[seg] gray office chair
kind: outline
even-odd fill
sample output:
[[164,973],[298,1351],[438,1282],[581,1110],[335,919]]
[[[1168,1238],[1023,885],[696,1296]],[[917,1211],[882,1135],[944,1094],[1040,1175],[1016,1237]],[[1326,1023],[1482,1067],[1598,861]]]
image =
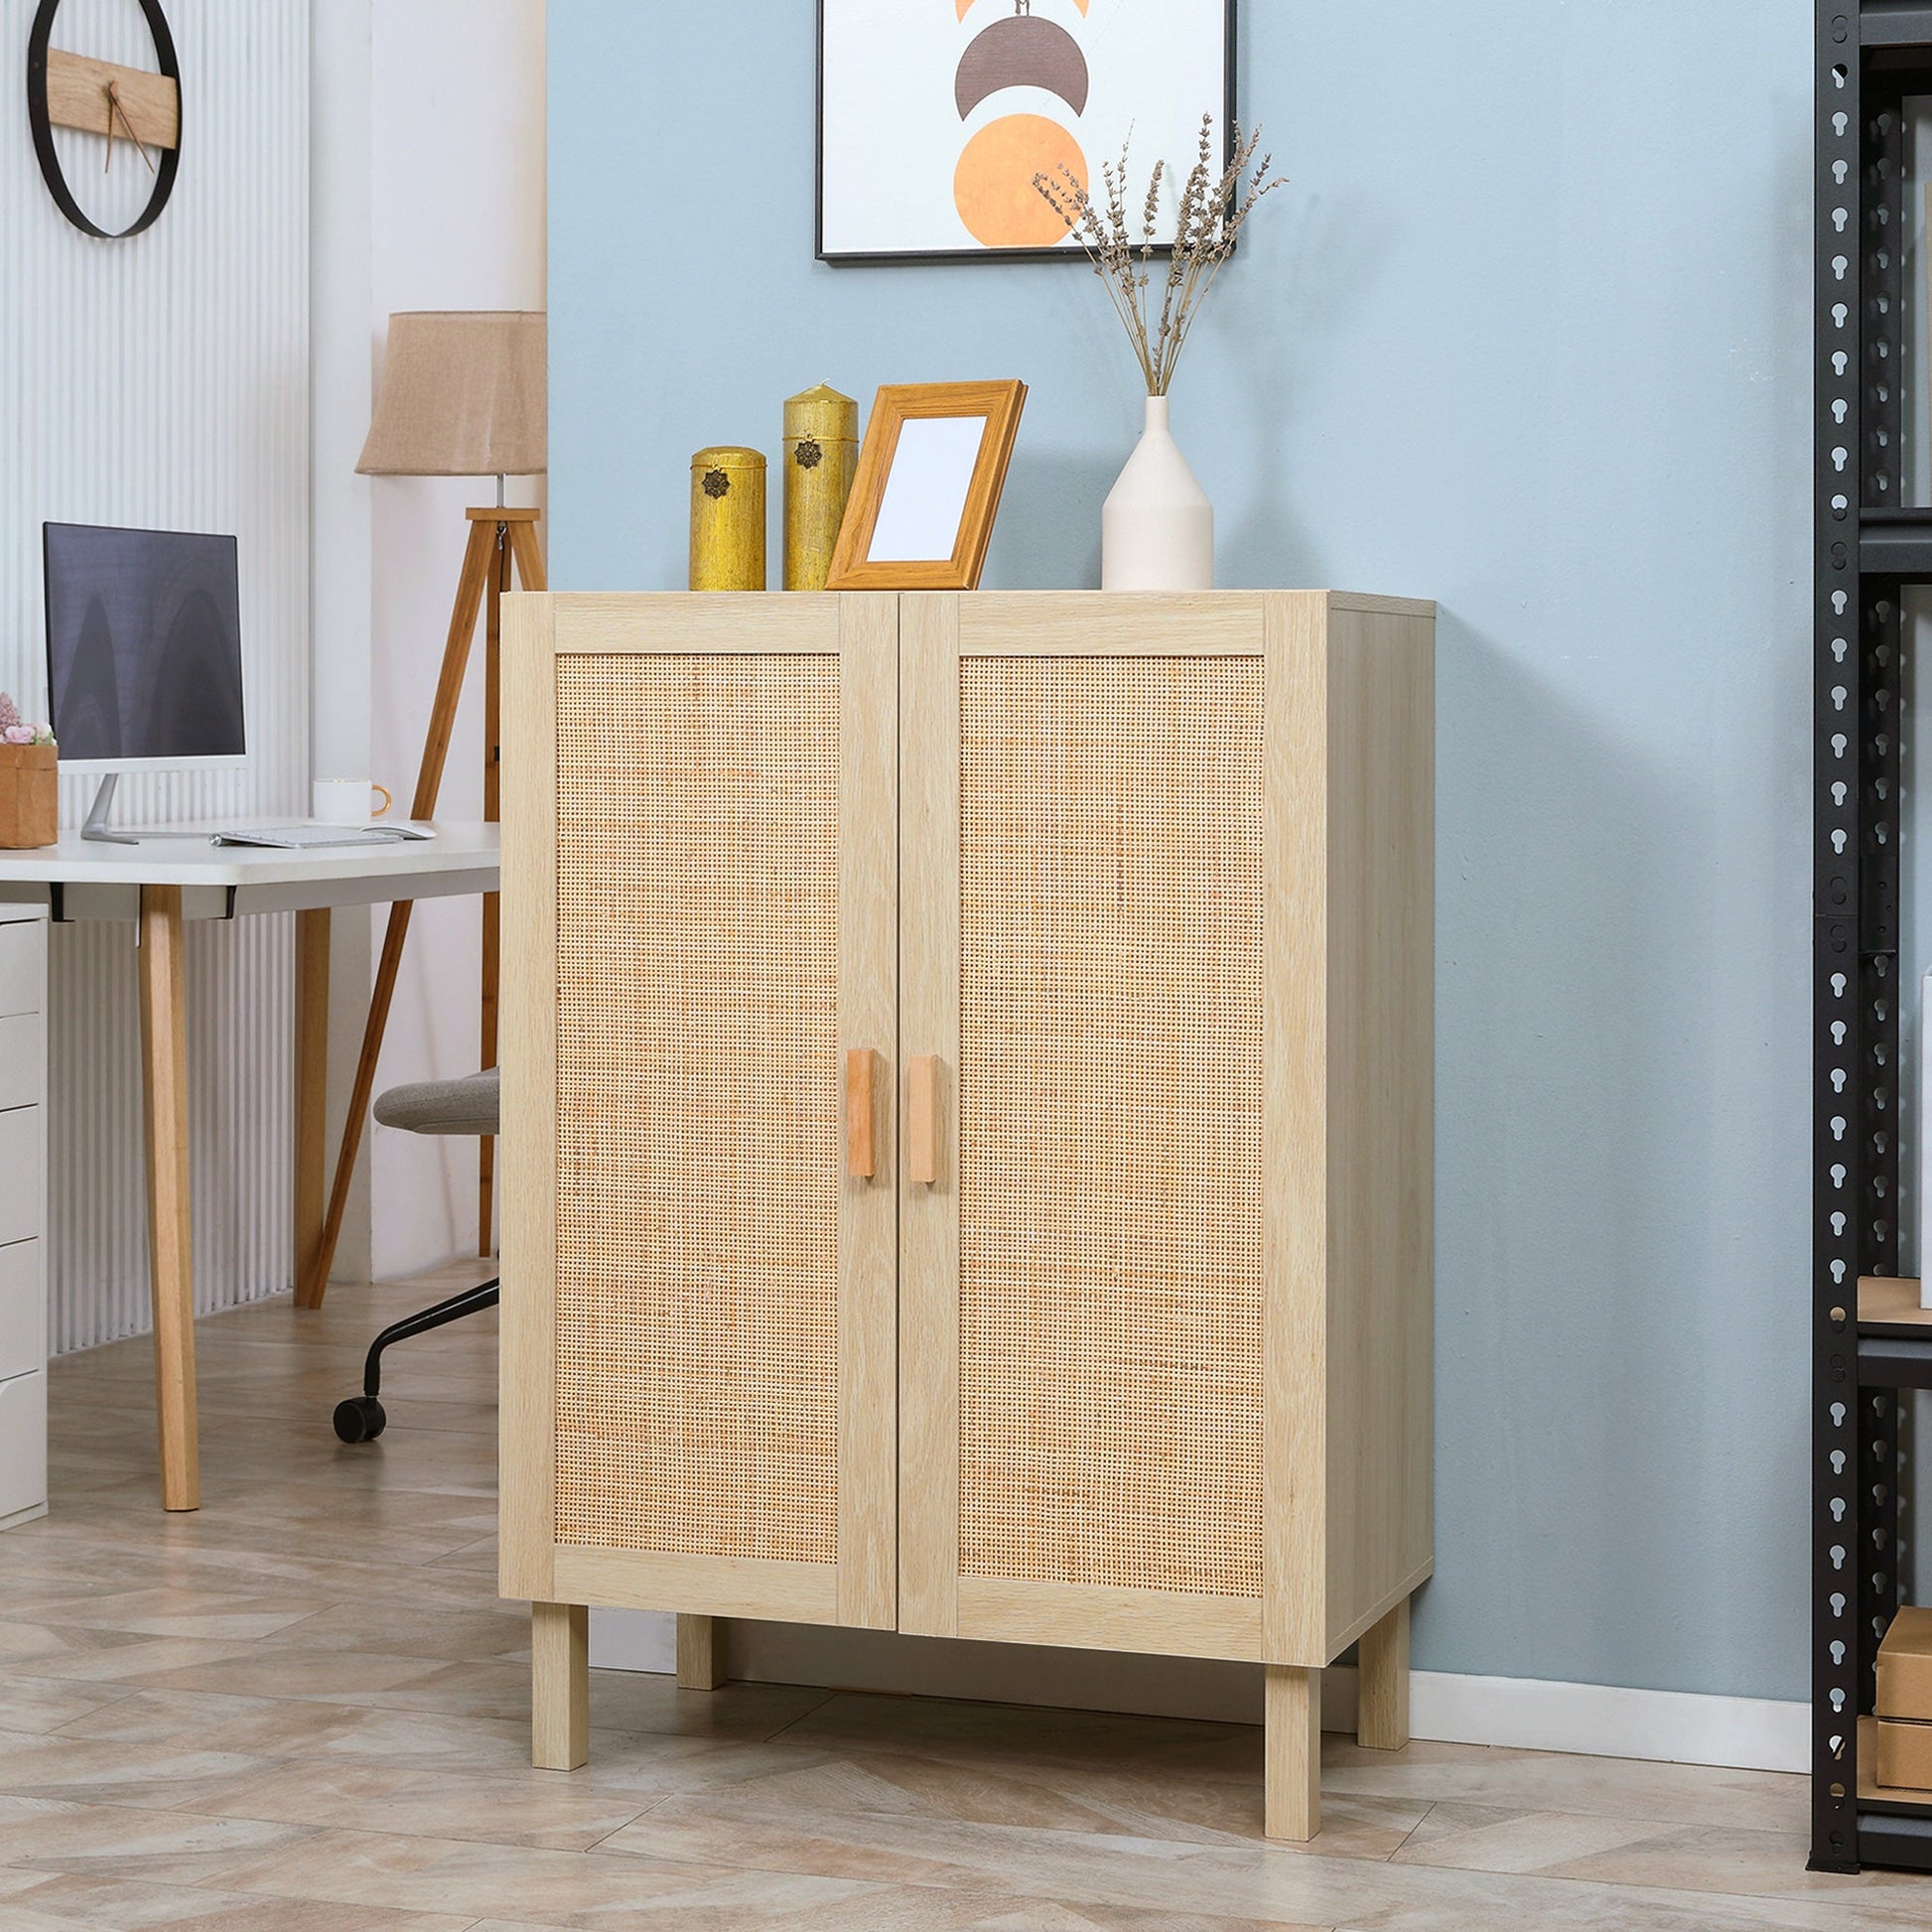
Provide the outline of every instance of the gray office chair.
[[[499,1130],[499,1074],[494,1068],[460,1079],[409,1084],[389,1089],[376,1100],[373,1111],[378,1123],[418,1134],[495,1136]],[[500,1279],[492,1279],[390,1325],[376,1336],[366,1357],[363,1395],[340,1402],[333,1415],[337,1436],[347,1445],[371,1441],[385,1430],[386,1415],[378,1398],[381,1355],[388,1346],[497,1305]]]

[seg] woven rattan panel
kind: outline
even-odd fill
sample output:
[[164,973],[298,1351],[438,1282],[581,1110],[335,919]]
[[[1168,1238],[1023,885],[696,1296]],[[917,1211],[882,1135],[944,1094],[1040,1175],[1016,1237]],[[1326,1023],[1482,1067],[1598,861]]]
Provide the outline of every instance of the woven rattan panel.
[[1257,659],[969,659],[961,665],[960,1356],[962,1575],[1249,1596],[1261,1591],[1262,1435],[1263,663]]
[[839,854],[839,666],[836,656],[638,656],[562,659],[558,687],[558,1104],[557,1536],[568,1545],[831,1564],[836,1544]]

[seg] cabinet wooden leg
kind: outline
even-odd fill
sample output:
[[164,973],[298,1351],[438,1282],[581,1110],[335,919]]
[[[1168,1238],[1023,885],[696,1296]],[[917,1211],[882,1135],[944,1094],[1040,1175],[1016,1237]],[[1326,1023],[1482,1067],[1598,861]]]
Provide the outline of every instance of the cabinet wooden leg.
[[679,1614],[676,1619],[676,1681],[680,1688],[714,1692],[725,1682],[725,1637],[722,1620],[708,1616]]
[[532,1763],[538,1768],[569,1770],[584,1766],[588,1757],[589,1702],[588,1663],[588,1610],[585,1606],[537,1602],[532,1604]]
[[1297,1842],[1311,1841],[1320,1830],[1320,1671],[1271,1665],[1265,1667],[1265,1830],[1267,1837]]
[[1386,1750],[1401,1750],[1410,1742],[1410,1599],[1405,1598],[1360,1639],[1357,1737],[1362,1746]]

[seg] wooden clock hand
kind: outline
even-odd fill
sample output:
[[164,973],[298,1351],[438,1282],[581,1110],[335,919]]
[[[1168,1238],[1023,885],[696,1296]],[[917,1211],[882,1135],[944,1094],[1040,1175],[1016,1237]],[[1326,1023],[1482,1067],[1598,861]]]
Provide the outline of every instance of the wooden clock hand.
[[128,138],[137,149],[151,174],[155,173],[155,165],[131,124],[120,101],[117,82],[110,81],[106,89],[109,103],[108,140],[108,164],[111,168],[114,117],[118,116]]

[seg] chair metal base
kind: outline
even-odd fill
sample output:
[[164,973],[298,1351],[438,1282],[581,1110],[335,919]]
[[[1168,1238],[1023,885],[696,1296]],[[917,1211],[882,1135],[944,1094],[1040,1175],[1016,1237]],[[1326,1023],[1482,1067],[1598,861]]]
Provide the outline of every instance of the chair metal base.
[[345,1445],[371,1441],[386,1428],[386,1415],[378,1399],[381,1357],[386,1347],[498,1305],[500,1286],[499,1278],[463,1292],[389,1325],[376,1336],[366,1356],[363,1395],[338,1404],[334,1416],[335,1432]]

